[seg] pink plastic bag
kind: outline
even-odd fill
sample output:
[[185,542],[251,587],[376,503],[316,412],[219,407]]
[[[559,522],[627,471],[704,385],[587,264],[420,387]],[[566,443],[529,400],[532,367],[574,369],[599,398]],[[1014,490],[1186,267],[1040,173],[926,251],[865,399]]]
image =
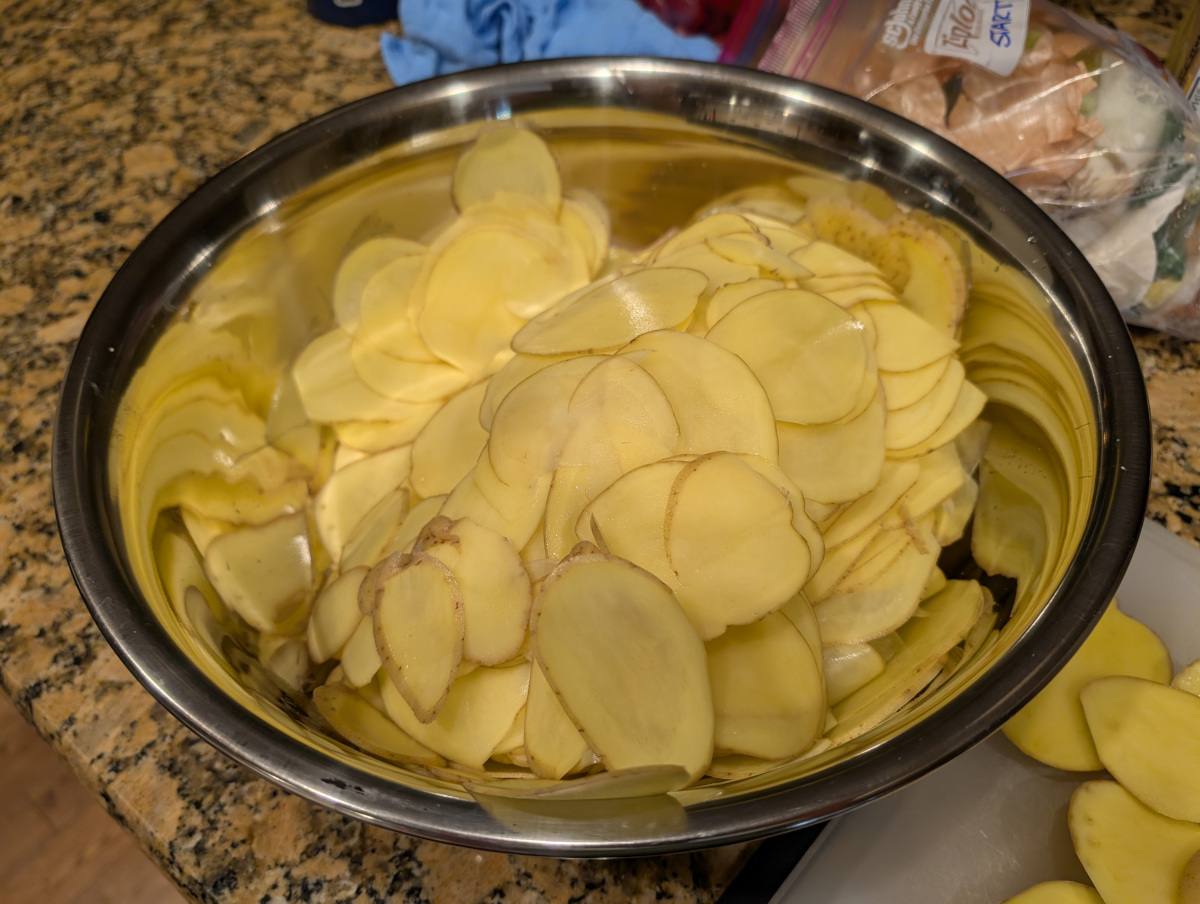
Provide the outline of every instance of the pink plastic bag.
[[851,93],[896,112],[955,142],[1009,178],[1058,222],[1093,264],[1129,322],[1200,339],[1200,121],[1180,90],[1146,50],[1126,36],[1081,19],[1043,0],[745,0],[725,42],[721,60],[805,79]]

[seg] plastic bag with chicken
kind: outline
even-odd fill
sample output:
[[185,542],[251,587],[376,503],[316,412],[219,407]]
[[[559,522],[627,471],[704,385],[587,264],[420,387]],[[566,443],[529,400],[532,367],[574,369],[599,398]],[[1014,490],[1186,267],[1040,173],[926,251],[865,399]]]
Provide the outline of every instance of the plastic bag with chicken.
[[907,117],[963,147],[1010,179],[1057,221],[1099,273],[1128,321],[1195,339],[1200,335],[1200,124],[1179,88],[1144,48],[1129,38],[1039,0],[790,0],[746,0],[726,39],[722,61],[761,68],[850,92]]

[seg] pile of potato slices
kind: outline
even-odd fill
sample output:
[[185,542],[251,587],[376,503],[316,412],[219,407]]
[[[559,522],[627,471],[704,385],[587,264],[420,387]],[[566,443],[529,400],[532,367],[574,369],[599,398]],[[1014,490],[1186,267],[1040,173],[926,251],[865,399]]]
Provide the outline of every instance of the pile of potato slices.
[[262,662],[307,697],[338,735],[368,753],[491,795],[617,797],[673,791],[701,781],[748,778],[854,739],[966,666],[997,633],[992,597],[975,581],[947,580],[937,566],[940,550],[961,537],[975,507],[990,426],[979,417],[989,397],[968,379],[959,353],[972,253],[953,228],[919,212],[903,212],[877,187],[804,175],[719,198],[684,227],[637,251],[613,247],[606,208],[588,191],[564,190],[551,149],[533,132],[504,126],[488,132],[461,156],[451,186],[457,217],[425,242],[374,236],[346,252],[332,288],[334,323],[277,373],[255,366],[254,351],[272,340],[259,332],[254,298],[212,293],[161,340],[128,394],[140,428],[120,461],[124,510],[133,510],[171,605],[214,645],[223,631],[252,638]]

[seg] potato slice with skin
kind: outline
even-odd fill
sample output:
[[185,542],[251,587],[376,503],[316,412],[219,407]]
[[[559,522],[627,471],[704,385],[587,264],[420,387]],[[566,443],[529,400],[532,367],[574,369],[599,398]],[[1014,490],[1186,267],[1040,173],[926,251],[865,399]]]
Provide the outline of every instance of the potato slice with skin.
[[750,453],[772,461],[777,461],[778,444],[773,414],[767,395],[749,367],[735,354],[704,338],[674,331],[654,331],[638,337],[622,350],[621,355],[650,352],[641,358],[641,368],[655,380],[665,394],[679,426],[679,438],[674,452],[700,454],[721,451]]
[[714,711],[714,748],[726,753],[738,753],[770,759],[782,759],[800,754],[816,740],[824,725],[826,705],[820,662],[802,635],[783,613],[775,612],[752,624],[731,627],[719,637],[707,642],[708,668]]
[[340,575],[323,588],[314,602],[306,630],[306,637],[310,658],[316,663],[325,662],[343,648],[363,619],[358,606],[358,592],[369,569],[363,566]]
[[707,287],[707,279],[698,271],[666,266],[636,271],[595,287],[564,307],[555,306],[532,320],[512,336],[512,349],[519,353],[544,355],[603,351],[618,349],[643,333],[677,326],[692,314],[701,295]]
[[420,722],[390,677],[383,675],[380,687],[387,714],[400,728],[419,742],[452,762],[473,769],[482,769],[492,751],[510,730],[518,713],[526,703],[531,664],[524,662],[518,665],[501,668],[479,667],[455,681],[437,718],[429,722]]
[[1113,777],[1142,802],[1164,816],[1200,823],[1200,697],[1172,687],[1140,678],[1117,675],[1094,679],[1081,689],[1080,698],[1089,730],[1101,762]]
[[529,692],[525,716],[525,745],[531,768],[536,775],[549,779],[560,779],[573,770],[587,750],[587,743],[561,705],[538,665],[534,663],[531,671]]
[[359,307],[364,288],[372,277],[384,267],[403,257],[415,257],[425,253],[425,247],[412,241],[393,237],[379,237],[367,241],[359,245],[345,255],[335,277],[332,296],[334,312],[339,325],[351,333],[355,333],[359,325]]
[[1123,614],[1115,600],[1081,646],[1064,667],[1037,696],[1003,726],[1003,733],[1022,751],[1042,763],[1069,771],[1096,771],[1104,768],[1088,730],[1083,708],[1079,700],[1080,691],[1092,680],[1110,675],[1128,675],[1166,684],[1171,678],[1171,659],[1160,639],[1147,627]]
[[1106,904],[1140,904],[1175,901],[1183,871],[1189,859],[1200,846],[1200,825],[1171,819],[1154,812],[1117,783],[1109,781],[1090,781],[1081,785],[1072,796],[1068,812],[1068,823],[1076,854]]
[[375,642],[373,625],[370,618],[362,618],[341,653],[341,665],[343,672],[343,681],[352,688],[360,688],[370,684],[383,664]]
[[770,400],[776,419],[808,424],[830,423],[853,411],[872,354],[864,338],[862,324],[835,304],[814,293],[788,289],[758,295],[744,301],[726,315],[709,331],[707,338],[741,357],[755,374]]
[[860,559],[864,552],[874,541],[882,528],[877,520],[853,537],[835,546],[827,546],[821,565],[805,587],[805,592],[811,601],[821,599],[828,595]]
[[439,512],[454,521],[465,516],[507,537],[518,547],[524,548],[540,524],[545,508],[552,480],[552,472],[541,475],[531,489],[510,486],[498,477],[491,465],[487,449],[481,455],[470,475],[462,480],[446,498]]
[[[314,497],[313,515],[319,537],[332,558],[339,559],[346,542],[359,524],[382,497],[400,487],[409,476],[411,469],[411,448],[406,446],[371,455],[334,472]],[[362,562],[371,566],[375,562]]]
[[[412,560],[377,585],[373,617],[374,633],[378,652],[389,677],[418,720],[423,723],[432,722],[441,710],[451,689],[462,655],[464,631],[464,609],[462,597],[452,572],[436,558],[418,554]],[[504,728],[511,724],[511,716]]]
[[752,622],[786,603],[807,581],[812,557],[808,543],[792,524],[793,506],[781,490],[736,456],[718,452],[687,464],[675,480],[663,527],[667,558],[676,578],[669,581],[698,634],[706,640],[720,635],[728,625]]
[[1200,904],[1200,848],[1188,861],[1183,871],[1179,885],[1179,904]]
[[543,584],[536,603],[532,624],[535,658],[569,716],[609,769],[671,765],[682,767],[691,781],[702,775],[712,756],[713,712],[704,647],[669,588],[652,575],[630,563],[604,554],[583,552],[567,558]]
[[687,462],[667,460],[655,463],[633,470],[616,481],[583,510],[576,526],[577,534],[585,540],[589,540],[614,555],[632,562],[664,581],[673,577],[673,571],[667,558],[663,526],[675,481]]
[[883,391],[877,391],[875,398],[861,414],[824,425],[802,425],[781,421],[777,422],[780,466],[803,491],[805,498],[827,503],[850,502],[866,494],[880,482],[885,459],[885,399]]
[[301,627],[306,616],[313,582],[311,549],[309,544],[307,517],[304,512],[296,512],[259,526],[238,529],[222,535],[210,543],[203,560],[204,573],[227,606],[239,615],[254,629],[266,633],[289,633],[289,629]]
[[526,637],[532,601],[530,581],[516,549],[509,539],[468,519],[454,521],[438,516],[425,527],[417,546],[418,553],[438,559],[453,573],[462,599],[464,626],[462,658],[488,666],[500,665],[517,656]]
[[888,227],[862,206],[849,198],[810,198],[805,215],[813,224],[818,238],[833,243],[870,262],[881,270],[892,284],[903,288],[911,277],[911,268],[903,249],[890,234]]
[[534,133],[522,128],[502,126],[480,136],[463,154],[455,168],[451,191],[454,202],[459,211],[464,212],[477,203],[491,200],[499,192],[515,192],[537,200],[557,215],[562,200],[562,186],[557,165],[546,143]]
[[1060,880],[1040,883],[1015,896],[1006,900],[1003,904],[1106,904],[1095,889],[1075,882]]
[[829,705],[835,705],[882,673],[886,664],[883,658],[873,647],[866,643],[828,646],[823,650],[823,664]]
[[775,279],[756,277],[740,283],[733,283],[722,286],[712,293],[705,307],[705,325],[708,330],[730,311],[746,299],[766,292],[786,288],[782,281]]
[[447,494],[471,471],[487,443],[488,433],[480,426],[478,412],[487,389],[487,381],[482,381],[446,401],[441,409],[425,426],[412,444],[412,487],[417,494],[423,497]]
[[888,223],[889,232],[908,260],[910,274],[902,295],[904,304],[947,336],[958,336],[967,302],[966,278],[959,257],[940,234],[901,214]]
[[440,756],[412,739],[358,693],[335,684],[318,687],[313,692],[313,701],[321,715],[327,720],[334,730],[352,745],[372,755],[395,763],[429,766],[441,765],[445,762]]
[[930,365],[954,353],[958,348],[958,343],[951,337],[922,319],[900,303],[868,301],[864,304],[876,326],[877,332],[875,355],[878,366],[881,370],[896,372],[910,372]]

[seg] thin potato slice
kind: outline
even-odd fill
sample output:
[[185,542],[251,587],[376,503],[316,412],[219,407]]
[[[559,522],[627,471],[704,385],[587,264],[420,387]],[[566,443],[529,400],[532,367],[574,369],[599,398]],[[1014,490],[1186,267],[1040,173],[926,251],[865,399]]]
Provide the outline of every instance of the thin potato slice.
[[883,466],[878,484],[867,494],[853,502],[822,526],[827,546],[838,546],[857,536],[883,517],[915,484],[920,475],[920,466],[914,461],[896,462],[887,461]]
[[780,421],[776,424],[778,436],[780,466],[803,491],[805,498],[827,503],[850,502],[866,494],[879,483],[884,465],[885,400],[883,391],[877,391],[873,400],[861,414],[828,424],[811,426]]
[[786,288],[781,280],[757,277],[738,283],[726,284],[712,293],[705,308],[705,326],[708,330],[731,310],[746,299],[766,292]]
[[890,234],[888,227],[864,207],[849,198],[815,197],[810,199],[806,209],[806,216],[812,223],[819,238],[832,243],[871,263],[887,276],[889,282],[900,287],[904,287],[910,277],[910,268],[903,250]]
[[988,401],[988,395],[968,380],[962,383],[961,388],[945,421],[927,438],[909,447],[889,449],[889,457],[896,459],[913,458],[925,455],[952,441],[965,429],[979,417]]
[[1106,904],[1094,888],[1070,881],[1059,880],[1040,883],[1013,897],[1006,900],[1003,904]]
[[469,375],[448,364],[405,360],[393,357],[366,341],[352,339],[350,353],[354,367],[359,376],[372,390],[397,401],[417,404],[441,401],[466,386],[470,381]]
[[495,413],[500,404],[515,387],[534,374],[558,362],[569,359],[571,355],[541,356],[516,354],[488,379],[487,386],[479,412],[480,426],[490,433]]
[[903,408],[915,403],[932,390],[941,378],[949,366],[952,356],[948,355],[918,369],[901,372],[893,372],[880,369],[879,376],[883,386],[889,410]]
[[314,602],[306,630],[306,638],[310,657],[315,664],[324,662],[339,652],[349,640],[363,618],[358,606],[359,589],[369,569],[363,566],[340,575],[320,591]]
[[414,404],[398,420],[382,421],[354,421],[334,422],[332,426],[339,444],[367,453],[381,452],[411,443],[440,407],[439,402],[418,405]]
[[316,688],[313,693],[313,701],[321,715],[327,720],[334,730],[352,745],[370,754],[392,762],[428,766],[442,765],[445,761],[435,753],[412,739],[387,717],[359,694],[333,683]]
[[835,744],[840,744],[859,736],[879,724],[919,693],[938,674],[942,657],[966,636],[982,611],[984,595],[975,581],[950,581],[944,590],[923,602],[924,617],[911,619],[897,631],[899,646],[880,675],[855,691],[832,708],[838,723],[825,735]]
[[562,707],[537,663],[532,666],[525,716],[525,746],[531,769],[540,777],[548,779],[560,779],[573,770],[587,752],[587,743]]
[[440,361],[429,349],[417,331],[412,315],[413,300],[419,279],[426,265],[426,255],[403,256],[378,270],[364,286],[359,304],[359,324],[354,333],[357,340],[367,343],[389,356],[407,361],[435,364]]
[[809,292],[785,289],[758,295],[744,301],[726,315],[709,331],[707,338],[741,357],[755,374],[770,400],[776,419],[805,424],[831,423],[853,411],[871,356],[860,322],[827,299]]
[[318,535],[325,548],[334,560],[340,559],[345,544],[356,528],[381,498],[401,486],[409,476],[411,469],[411,448],[406,446],[368,456],[334,472],[314,498],[313,515]]
[[878,366],[882,371],[907,372],[926,367],[954,353],[958,348],[958,343],[951,337],[912,312],[902,304],[867,301],[865,306],[876,326],[877,332],[875,355]]
[[403,527],[409,511],[411,495],[407,487],[401,485],[384,495],[351,530],[343,545],[339,565],[341,571],[347,571],[362,565],[372,566],[379,561]]
[[713,712],[704,647],[670,590],[653,576],[630,563],[602,554],[584,554],[568,558],[544,583],[535,606],[532,629],[536,659],[568,714],[609,769],[672,765],[682,767],[691,781],[702,775],[712,756]]
[[823,664],[829,705],[835,705],[882,673],[886,664],[882,656],[870,644],[864,643],[828,646],[823,650]]
[[486,445],[489,434],[480,426],[478,412],[487,389],[487,381],[482,381],[450,398],[417,436],[412,445],[412,467],[411,480],[414,491],[423,498],[450,493],[472,469]]
[[725,285],[742,282],[761,275],[761,270],[756,266],[734,262],[712,250],[707,244],[696,244],[667,256],[656,257],[654,268],[681,268],[695,271],[705,277],[709,290],[715,290]]
[[676,578],[669,582],[700,637],[707,640],[720,635],[728,625],[752,622],[786,603],[807,581],[812,557],[807,540],[794,528],[792,505],[780,489],[735,455],[717,453],[688,464],[677,478],[663,528],[667,557]]
[[885,429],[885,444],[888,450],[909,448],[928,439],[945,423],[958,398],[966,378],[965,369],[957,359],[952,359],[942,377],[930,392],[909,407],[888,410]]
[[902,215],[894,218],[888,225],[892,237],[901,248],[908,262],[910,275],[901,297],[906,306],[948,336],[957,336],[963,319],[967,297],[966,277],[958,256],[942,236],[910,217]]
[[1166,684],[1172,675],[1170,657],[1162,642],[1149,628],[1123,614],[1114,600],[1083,644],[1062,669],[1038,695],[1003,726],[1004,734],[1022,751],[1042,763],[1068,771],[1095,771],[1105,768],[1096,751],[1079,697],[1081,690],[1092,680],[1110,675],[1127,675]]
[[772,277],[783,280],[800,280],[812,275],[807,268],[761,241],[752,240],[748,237],[732,236],[709,237],[706,241],[707,247],[731,262],[756,267],[766,272]]
[[386,266],[401,258],[423,255],[425,247],[409,240],[391,237],[381,237],[368,240],[347,253],[338,268],[333,285],[333,308],[339,326],[351,333],[355,333],[359,325],[359,309],[361,296],[370,279]]
[[474,770],[482,769],[491,753],[511,729],[518,713],[526,704],[531,664],[523,662],[518,665],[499,668],[479,667],[455,681],[437,717],[428,723],[419,720],[393,681],[386,675],[382,676],[380,688],[387,714],[400,728],[419,742],[452,762]]
[[674,452],[698,454],[720,451],[749,453],[772,461],[776,460],[778,444],[773,413],[767,395],[749,367],[736,355],[706,339],[680,332],[660,330],[641,335],[622,350],[622,354],[638,355],[642,367],[662,389],[678,424],[679,439]]
[[543,515],[552,480],[552,471],[537,478],[532,487],[510,486],[496,475],[486,450],[481,455],[469,477],[463,479],[447,497],[442,505],[440,513],[453,520],[466,517],[508,538],[519,548],[524,548],[537,529]]
[[1081,688],[1080,699],[1090,733],[1101,761],[1112,776],[1143,803],[1164,816],[1200,823],[1200,698],[1177,688],[1135,677],[1115,675],[1096,679]]
[[654,251],[655,258],[660,260],[686,248],[704,244],[708,239],[734,235],[753,236],[758,234],[754,224],[741,214],[730,212],[723,212],[703,216],[676,234],[667,238]]
[[677,267],[657,267],[638,271],[596,286],[565,306],[556,305],[532,320],[512,336],[512,349],[519,353],[544,355],[604,351],[618,349],[643,333],[676,326],[689,318],[708,282],[702,273]]
[[341,653],[340,665],[342,669],[344,682],[354,688],[361,688],[371,683],[383,664],[375,642],[372,621],[368,618],[362,618]]
[[562,188],[558,168],[553,156],[545,142],[530,130],[504,126],[481,135],[462,155],[455,168],[451,192],[456,207],[464,212],[474,205],[491,200],[500,192],[511,192],[525,195],[540,202],[557,215],[561,202]]
[[450,692],[462,655],[464,631],[464,608],[461,593],[452,572],[432,556],[416,555],[410,563],[377,584],[374,617],[374,638],[388,676],[420,723],[431,723],[441,710]]
[[798,755],[814,743],[824,725],[826,705],[820,662],[803,636],[785,615],[777,611],[752,624],[732,627],[706,644],[715,723],[714,747],[726,753],[737,753],[769,759],[782,759]]
[[683,787],[690,782],[690,775],[681,767],[653,765],[606,771],[565,782],[536,780],[532,781],[491,781],[484,783],[463,783],[472,794],[509,798],[539,800],[586,801],[618,800],[664,794]]
[[1184,867],[1200,846],[1200,825],[1168,818],[1155,813],[1118,784],[1110,781],[1090,781],[1081,785],[1072,796],[1068,812],[1068,823],[1076,853],[1105,904],[1143,904],[1175,901]]
[[284,633],[301,626],[307,614],[313,582],[311,549],[309,544],[307,518],[303,511],[281,517],[264,525],[241,528],[222,535],[210,543],[203,559],[204,572],[223,601],[255,630],[269,633]]
[[418,547],[421,553],[437,559],[453,572],[462,600],[464,624],[462,658],[486,666],[497,666],[517,656],[525,639],[532,605],[532,593],[529,577],[511,540],[468,519],[451,522],[441,517],[428,524]]

